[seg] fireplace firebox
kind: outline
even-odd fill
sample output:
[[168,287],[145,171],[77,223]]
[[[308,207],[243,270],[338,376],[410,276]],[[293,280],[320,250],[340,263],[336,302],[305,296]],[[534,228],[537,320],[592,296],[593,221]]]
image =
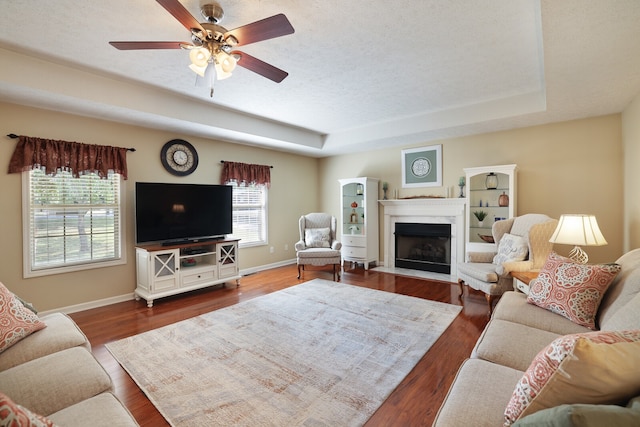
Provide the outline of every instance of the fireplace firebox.
[[395,223],[395,267],[413,269],[447,274],[451,274],[451,224],[411,223]]

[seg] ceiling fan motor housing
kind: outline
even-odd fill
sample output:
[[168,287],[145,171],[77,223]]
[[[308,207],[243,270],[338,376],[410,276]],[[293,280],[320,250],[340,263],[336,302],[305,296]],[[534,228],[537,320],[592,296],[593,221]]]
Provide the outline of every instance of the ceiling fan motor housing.
[[224,12],[222,8],[219,3],[215,2],[206,3],[201,6],[201,13],[207,22],[210,22],[215,24],[220,23],[224,16]]

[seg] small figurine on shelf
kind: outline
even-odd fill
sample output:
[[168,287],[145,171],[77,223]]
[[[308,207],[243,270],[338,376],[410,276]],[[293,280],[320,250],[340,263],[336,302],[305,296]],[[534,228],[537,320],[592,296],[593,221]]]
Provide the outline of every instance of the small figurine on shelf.
[[382,183],[383,195],[383,200],[387,200],[388,182],[384,182]]
[[464,190],[463,192],[465,185],[465,177],[463,176],[459,178],[459,183],[460,191],[459,198],[464,198]]

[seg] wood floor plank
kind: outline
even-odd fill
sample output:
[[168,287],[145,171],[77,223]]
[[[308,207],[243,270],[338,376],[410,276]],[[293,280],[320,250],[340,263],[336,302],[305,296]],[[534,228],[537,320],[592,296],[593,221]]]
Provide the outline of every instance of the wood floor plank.
[[[461,302],[458,284],[413,278],[351,267],[347,263],[341,281],[345,283],[464,306],[462,312],[365,425],[369,427],[380,426],[427,426],[431,424],[462,361],[467,358],[488,320],[486,302],[482,295],[471,292]],[[91,342],[94,354],[113,379],[116,394],[131,412],[142,427],[168,426],[165,420],[134,382],[109,353],[104,344],[170,324],[292,286],[315,278],[332,279],[331,271],[307,269],[302,280],[297,279],[297,268],[293,265],[264,271],[243,277],[239,289],[234,286],[210,288],[157,300],[152,308],[147,308],[145,301],[129,301],[71,314],[73,318]]]

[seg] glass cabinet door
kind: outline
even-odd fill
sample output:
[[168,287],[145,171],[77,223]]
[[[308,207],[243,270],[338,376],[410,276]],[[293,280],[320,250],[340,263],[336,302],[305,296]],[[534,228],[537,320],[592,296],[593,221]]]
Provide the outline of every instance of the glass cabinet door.
[[353,182],[342,185],[342,235],[361,235],[365,234],[365,187],[363,183]]

